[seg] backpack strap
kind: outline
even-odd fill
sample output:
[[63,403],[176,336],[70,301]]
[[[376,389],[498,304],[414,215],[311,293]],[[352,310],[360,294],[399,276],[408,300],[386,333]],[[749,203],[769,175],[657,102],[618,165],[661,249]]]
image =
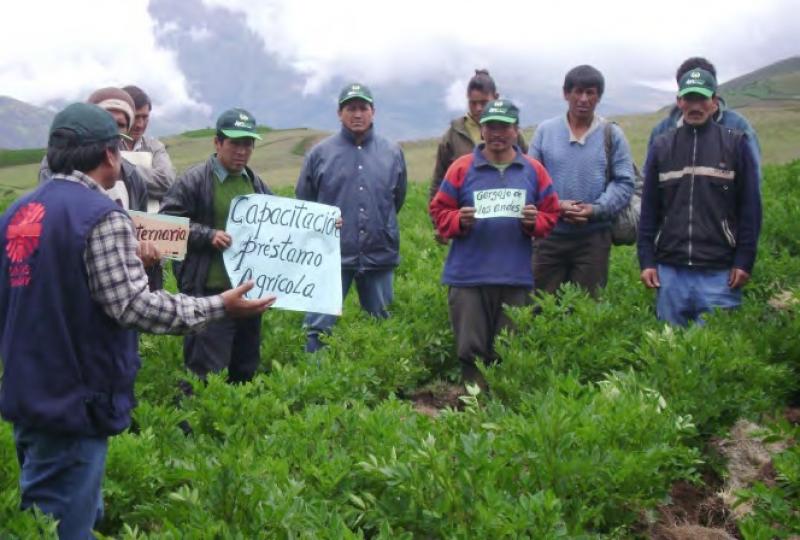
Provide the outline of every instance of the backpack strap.
[[612,160],[613,148],[613,126],[614,122],[610,121],[607,121],[604,126],[604,146],[606,158],[606,185],[608,185],[613,177],[613,164]]

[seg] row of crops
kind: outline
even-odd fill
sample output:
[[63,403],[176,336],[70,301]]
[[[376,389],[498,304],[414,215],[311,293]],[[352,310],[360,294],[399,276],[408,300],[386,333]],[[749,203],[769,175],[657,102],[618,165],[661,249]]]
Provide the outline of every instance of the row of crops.
[[[264,316],[263,372],[251,383],[234,387],[215,375],[204,384],[192,379],[193,393],[185,396],[178,383],[189,378],[182,366],[181,337],[145,336],[141,339],[143,366],[137,385],[138,406],[132,429],[111,440],[104,489],[106,514],[100,532],[113,538],[382,538],[543,538],[634,537],[645,534],[675,481],[699,482],[709,469],[724,477],[725,462],[708,450],[709,439],[724,436],[739,417],[764,422],[772,438],[800,437],[798,427],[778,420],[780,409],[797,399],[800,382],[800,321],[793,303],[800,278],[800,162],[767,169],[763,188],[765,221],[755,274],[740,311],[712,316],[705,328],[671,329],[655,321],[653,295],[639,284],[634,249],[614,248],[609,286],[598,302],[568,287],[559,301],[546,298],[536,308],[514,312],[518,331],[499,340],[503,363],[486,371],[490,392],[463,396],[459,409],[445,409],[436,418],[417,412],[409,398],[417,388],[457,381],[444,289],[438,282],[446,249],[434,243],[425,208],[426,186],[413,185],[401,217],[402,253],[391,320],[374,322],[360,313],[352,294],[328,347],[318,355],[304,355],[300,313],[273,311]],[[777,480],[740,493],[755,509],[737,525],[745,538],[786,538],[800,530],[800,451],[790,446],[774,459]],[[0,424],[0,538],[52,537],[53,525],[40,515],[18,512],[17,465],[10,424]],[[780,308],[771,307],[768,300],[788,290],[790,299]]]

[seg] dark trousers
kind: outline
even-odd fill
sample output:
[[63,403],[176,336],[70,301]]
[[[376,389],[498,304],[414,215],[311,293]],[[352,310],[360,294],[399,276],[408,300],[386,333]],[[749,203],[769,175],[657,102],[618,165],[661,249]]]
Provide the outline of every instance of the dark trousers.
[[261,316],[235,319],[225,318],[209,323],[201,332],[184,337],[184,359],[186,367],[202,379],[209,373],[216,373],[227,367],[229,382],[243,382],[252,379],[259,365],[260,359]]
[[107,450],[107,438],[55,434],[18,425],[14,425],[14,436],[20,471],[21,508],[25,509],[36,506],[43,512],[58,520],[58,537],[63,540],[87,540],[93,538],[92,530],[102,517],[103,507],[101,488]]
[[533,266],[535,290],[554,294],[563,283],[570,282],[587,290],[592,296],[596,296],[598,289],[606,286],[608,278],[609,260],[611,245],[611,229],[604,229],[592,233],[576,236],[552,235],[542,239],[537,239],[534,244]]
[[494,338],[505,328],[511,327],[511,321],[504,311],[504,306],[523,306],[531,303],[530,289],[524,287],[487,285],[472,287],[449,287],[448,302],[451,322],[455,336],[457,355],[462,365],[462,370],[466,379],[471,379],[475,372],[474,363],[479,358],[488,363],[496,361],[497,356],[494,350]]

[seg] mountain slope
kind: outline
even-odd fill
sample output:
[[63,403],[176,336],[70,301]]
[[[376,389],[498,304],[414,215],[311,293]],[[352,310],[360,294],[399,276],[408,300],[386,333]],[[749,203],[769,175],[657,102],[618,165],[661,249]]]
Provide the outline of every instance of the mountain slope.
[[44,108],[37,107],[9,97],[0,96],[0,148],[9,149],[40,148],[46,145],[48,132],[54,113]]
[[800,56],[795,56],[769,65],[726,82],[720,86],[720,94],[724,96],[729,105],[736,108],[745,106],[764,105],[772,105],[785,102],[800,102]]

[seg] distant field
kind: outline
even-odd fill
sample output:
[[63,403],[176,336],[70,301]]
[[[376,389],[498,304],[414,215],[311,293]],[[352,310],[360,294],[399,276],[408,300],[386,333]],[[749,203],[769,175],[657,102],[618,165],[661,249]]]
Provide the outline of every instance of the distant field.
[[[305,152],[327,134],[322,131],[303,128],[284,130],[267,130],[262,130],[263,140],[258,142],[250,164],[253,169],[265,178],[269,185],[277,187],[292,185],[296,182]],[[800,157],[800,100],[747,106],[737,110],[749,119],[758,132],[765,164],[781,164]],[[17,193],[35,186],[39,167],[37,157],[43,155],[41,149],[0,154],[0,195]],[[213,151],[213,130],[194,131],[163,139],[179,173],[193,164],[204,161]],[[428,182],[432,171],[438,138],[402,142],[411,181]],[[637,164],[643,164],[650,130],[663,116],[663,112],[615,117],[627,135]],[[526,139],[530,140],[533,128],[526,128],[524,132]]]

